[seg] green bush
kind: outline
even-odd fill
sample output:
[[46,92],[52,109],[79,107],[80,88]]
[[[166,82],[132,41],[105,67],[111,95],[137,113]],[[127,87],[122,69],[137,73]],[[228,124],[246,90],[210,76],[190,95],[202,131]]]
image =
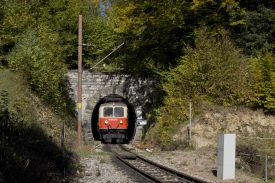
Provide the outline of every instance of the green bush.
[[225,105],[246,103],[252,95],[252,91],[250,85],[250,81],[252,84],[254,80],[250,80],[252,76],[251,73],[249,60],[238,50],[230,40],[225,32],[221,30],[220,34],[214,37],[208,34],[205,29],[201,29],[196,32],[195,48],[187,47],[185,51],[186,55],[181,58],[179,65],[168,73],[166,77],[166,81],[163,85],[164,90],[170,95],[182,96],[185,98],[192,98],[198,96],[203,96],[219,104]]
[[48,101],[56,105],[62,105],[62,95],[64,94],[65,90],[63,83],[63,78],[66,71],[66,65],[62,62],[60,52],[61,54],[61,49],[58,43],[58,35],[52,32],[45,26],[41,26],[35,30],[31,29],[27,30],[8,57],[9,67],[22,73],[28,81],[32,89],[38,93],[45,101]]
[[274,54],[268,52],[254,59],[254,71],[256,78],[257,83],[256,84],[255,91],[256,95],[256,99],[254,102],[257,106],[263,108],[265,112],[271,113],[275,113],[275,58]]
[[223,105],[245,104],[253,99],[253,91],[251,86],[254,82],[250,65],[249,59],[242,55],[240,50],[237,49],[230,40],[225,32],[221,31],[219,35],[213,36],[209,35],[206,29],[199,29],[196,33],[195,48],[190,47],[190,46],[185,49],[185,56],[182,57],[178,66],[168,72],[163,74],[164,81],[162,83],[162,87],[166,94],[163,104],[164,105],[157,110],[157,122],[151,131],[150,138],[159,143],[164,144],[171,144],[173,140],[172,136],[179,126],[183,126],[187,121],[188,109],[188,105],[190,98],[196,105],[200,105],[200,100],[208,100],[208,101]]

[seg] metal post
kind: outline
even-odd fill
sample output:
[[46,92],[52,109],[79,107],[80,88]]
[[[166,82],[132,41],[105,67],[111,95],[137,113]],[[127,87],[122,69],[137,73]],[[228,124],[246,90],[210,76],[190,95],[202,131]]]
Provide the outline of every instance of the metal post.
[[62,161],[63,171],[63,175],[64,179],[66,177],[65,162],[65,122],[66,121],[62,120],[61,133],[61,140],[62,156]]
[[265,182],[269,181],[268,180],[268,157],[266,154],[265,159]]
[[82,38],[82,15],[79,15],[78,28],[78,83],[77,98],[77,102],[78,116],[77,127],[78,145],[82,144],[81,143],[81,134],[82,116],[82,45],[83,47]]
[[192,129],[192,103],[190,99],[189,104],[189,144],[191,144],[191,137],[192,133],[191,135]]

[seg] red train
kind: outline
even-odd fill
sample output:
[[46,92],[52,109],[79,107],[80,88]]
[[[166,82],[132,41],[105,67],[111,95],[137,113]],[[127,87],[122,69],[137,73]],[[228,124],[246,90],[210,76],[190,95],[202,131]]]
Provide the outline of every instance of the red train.
[[136,118],[135,111],[131,104],[127,102],[127,100],[122,97],[118,95],[113,94],[102,98],[97,104],[93,112],[92,121],[92,130],[95,141],[96,140],[102,141],[104,143],[129,143],[133,136],[135,132],[136,122]]
[[110,133],[110,132],[121,133],[125,133],[128,127],[128,112],[127,105],[122,103],[112,102],[110,103],[106,103],[101,105],[99,109],[99,129],[100,133],[104,135]]

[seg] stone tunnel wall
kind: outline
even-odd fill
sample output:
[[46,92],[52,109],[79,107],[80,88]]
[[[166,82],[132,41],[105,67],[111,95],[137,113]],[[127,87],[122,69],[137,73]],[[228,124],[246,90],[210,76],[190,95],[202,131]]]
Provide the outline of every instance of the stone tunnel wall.
[[[93,140],[91,129],[91,118],[93,109],[96,104],[100,98],[113,93],[118,94],[126,98],[132,104],[133,104],[136,110],[141,110],[144,117],[145,114],[155,101],[158,90],[158,81],[153,77],[148,77],[125,75],[113,74],[97,73],[93,73],[84,69],[82,80],[82,119],[82,125],[85,135],[86,140],[91,141]],[[70,91],[70,95],[74,102],[77,103],[77,84],[78,78],[77,70],[72,70],[67,73],[67,75],[69,82]],[[137,136],[141,136],[138,133]]]

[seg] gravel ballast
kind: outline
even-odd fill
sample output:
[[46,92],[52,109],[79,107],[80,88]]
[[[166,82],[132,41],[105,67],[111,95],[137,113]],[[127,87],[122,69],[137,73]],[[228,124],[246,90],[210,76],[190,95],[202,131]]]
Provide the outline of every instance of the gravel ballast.
[[122,172],[119,168],[114,165],[111,158],[110,154],[101,153],[103,154],[98,153],[95,155],[91,155],[90,157],[84,158],[80,161],[83,167],[83,171],[78,183],[134,183],[131,179],[127,174]]
[[[166,151],[168,152],[149,150],[142,150],[131,145],[128,145],[128,148],[149,159],[155,162],[179,171],[204,180],[215,183],[231,183],[235,182],[250,183],[260,183],[264,181],[260,179],[250,176],[237,168],[236,172],[236,179],[224,181],[219,179],[215,176],[216,166],[216,156],[215,152],[211,151]],[[102,146],[98,147],[96,152],[92,152],[89,157],[82,158],[81,162],[83,169],[78,183],[134,183],[139,182],[136,175],[132,174],[126,167],[126,169],[119,165],[112,157],[111,153],[105,152],[101,150]]]

